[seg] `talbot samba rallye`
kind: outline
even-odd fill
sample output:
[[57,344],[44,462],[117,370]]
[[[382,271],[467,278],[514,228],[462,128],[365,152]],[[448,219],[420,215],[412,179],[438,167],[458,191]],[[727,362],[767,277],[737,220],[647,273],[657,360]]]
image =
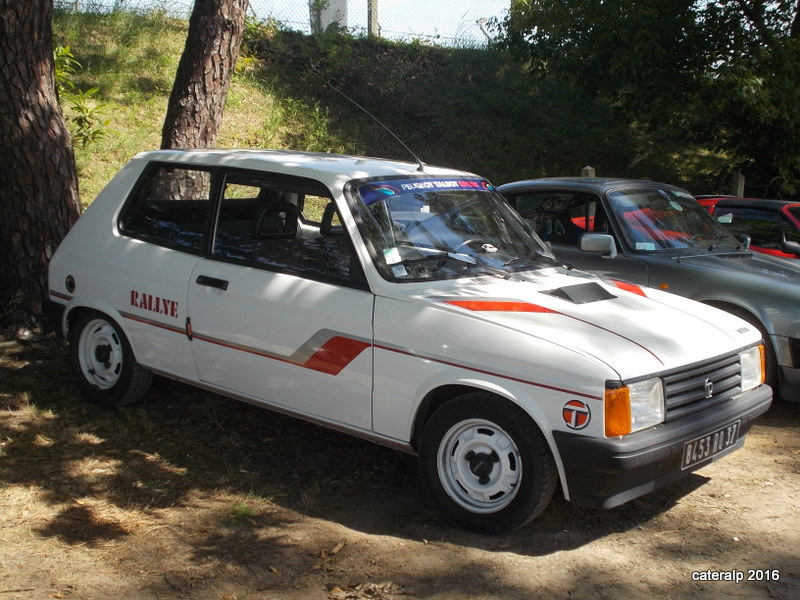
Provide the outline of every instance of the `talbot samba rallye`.
[[498,532],[521,526],[544,510],[559,483],[567,500],[610,508],[642,495],[740,447],[755,418],[769,408],[773,390],[763,383],[764,353],[758,328],[726,312],[665,292],[598,277],[564,267],[485,179],[468,173],[424,165],[293,151],[151,151],[136,156],[104,189],[60,245],[50,265],[50,298],[59,306],[78,385],[91,400],[105,406],[127,405],[144,397],[154,373],[309,420],[416,454],[423,493],[452,523],[482,532]]

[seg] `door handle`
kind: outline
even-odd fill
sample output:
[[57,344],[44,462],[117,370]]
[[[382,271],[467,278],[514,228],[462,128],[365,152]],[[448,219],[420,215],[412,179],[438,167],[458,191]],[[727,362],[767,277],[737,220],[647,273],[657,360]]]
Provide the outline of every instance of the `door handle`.
[[221,279],[207,276],[203,275],[199,275],[196,280],[196,284],[206,286],[217,288],[223,290],[227,290],[229,282],[226,280]]

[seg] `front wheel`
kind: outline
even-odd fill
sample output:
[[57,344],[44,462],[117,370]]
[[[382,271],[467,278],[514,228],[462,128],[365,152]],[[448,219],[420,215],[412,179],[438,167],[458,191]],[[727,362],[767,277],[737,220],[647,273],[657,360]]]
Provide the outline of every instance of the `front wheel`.
[[139,365],[136,361],[127,339],[116,323],[104,314],[94,311],[86,311],[78,314],[70,325],[70,356],[73,371],[80,389],[92,402],[107,407],[122,406],[134,403],[141,399],[149,388],[153,374]]
[[419,448],[419,475],[426,498],[450,521],[457,526],[484,533],[498,533],[518,528],[541,514],[551,500],[557,484],[556,467],[545,438],[530,417],[517,405],[489,393],[471,392],[452,399],[436,410],[424,428]]

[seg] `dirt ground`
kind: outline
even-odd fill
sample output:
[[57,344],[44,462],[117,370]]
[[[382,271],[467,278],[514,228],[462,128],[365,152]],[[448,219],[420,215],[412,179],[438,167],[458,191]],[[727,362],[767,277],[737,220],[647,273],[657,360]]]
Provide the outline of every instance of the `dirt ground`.
[[48,599],[371,600],[553,599],[800,598],[800,406],[778,401],[752,430],[743,449],[671,486],[607,512],[569,505],[558,495],[541,518],[511,535],[483,536],[452,529],[421,501],[413,457],[175,383],[159,379],[144,404],[112,411],[95,407],[78,396],[69,373],[64,346],[51,342],[18,342],[4,338],[0,346],[0,600]]

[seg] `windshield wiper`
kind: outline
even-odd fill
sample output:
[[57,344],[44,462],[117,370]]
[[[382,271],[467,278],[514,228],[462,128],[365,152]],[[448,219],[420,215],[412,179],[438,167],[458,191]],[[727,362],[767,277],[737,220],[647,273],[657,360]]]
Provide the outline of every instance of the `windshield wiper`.
[[[437,271],[449,260],[454,260],[465,264],[471,267],[490,274],[506,279],[510,278],[511,274],[505,270],[478,262],[472,257],[468,255],[450,252],[445,250],[438,250],[437,252],[426,256],[405,259],[401,260],[398,264],[405,266],[431,261],[438,261],[442,264],[435,270]],[[431,250],[429,247],[424,249]]]
[[465,263],[475,265],[477,262],[474,257],[466,254],[454,252],[445,248],[430,246],[417,245],[407,242],[398,242],[399,245],[421,251],[432,253],[428,255],[415,258],[405,259],[401,261],[404,264],[408,264],[425,261],[433,259],[438,259],[446,256]]
[[513,258],[504,263],[505,267],[529,261],[545,261],[555,263],[559,263],[558,259],[538,251],[536,252]]

